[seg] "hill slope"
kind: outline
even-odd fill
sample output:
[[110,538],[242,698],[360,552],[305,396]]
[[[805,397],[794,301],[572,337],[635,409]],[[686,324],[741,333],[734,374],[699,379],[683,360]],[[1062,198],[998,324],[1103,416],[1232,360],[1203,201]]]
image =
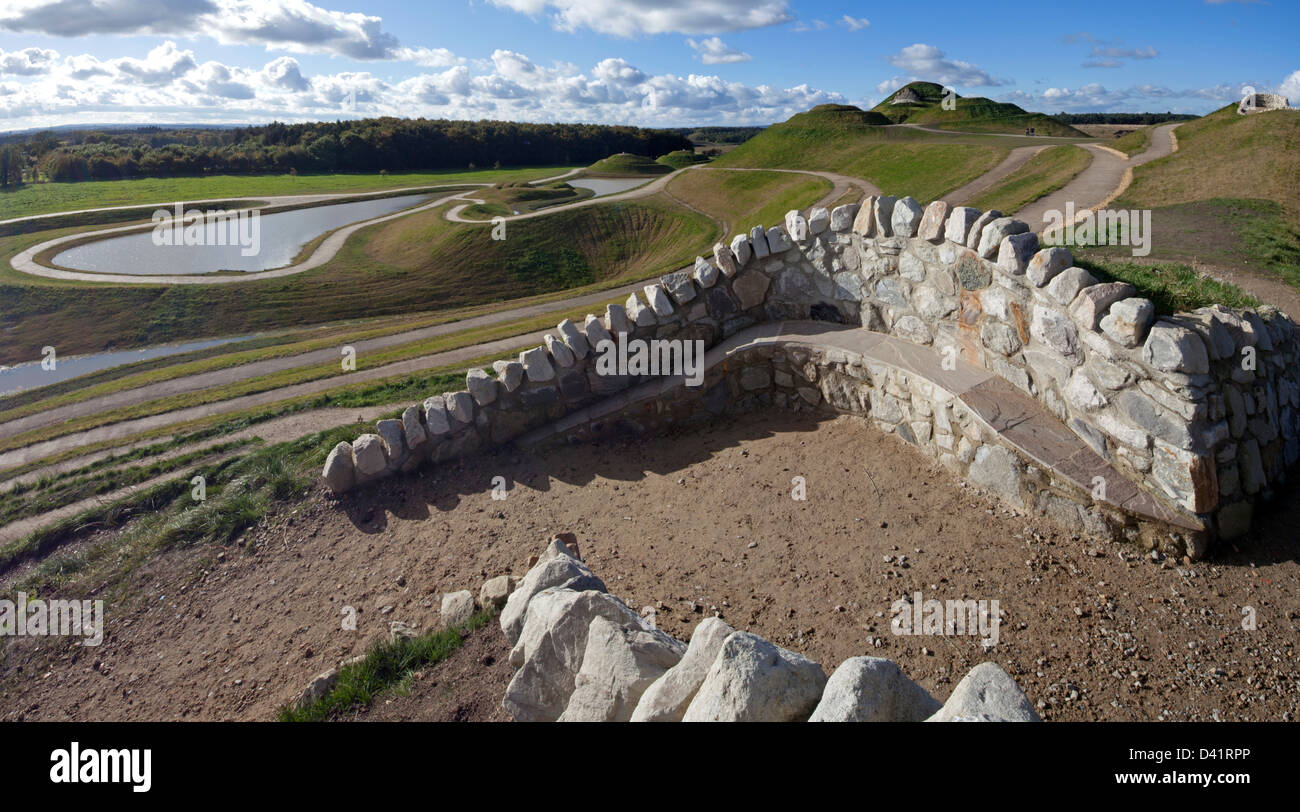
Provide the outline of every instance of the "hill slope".
[[1180,150],[1170,155],[1137,168],[1132,183],[1121,201],[1147,208],[1225,197],[1270,200],[1284,207],[1293,226],[1300,224],[1300,112],[1289,110],[1270,111],[1240,117],[1230,105],[1197,120],[1185,123],[1175,130]]
[[[1028,112],[1014,104],[996,102],[983,97],[955,97],[955,109],[947,110],[943,108],[943,86],[928,82],[912,82],[892,94],[870,111],[886,118],[892,123],[908,123],[938,128],[979,132],[1023,133],[1032,127],[1037,135],[1086,138],[1086,134],[1045,114]],[[901,99],[916,99],[897,103]]]
[[997,165],[1008,153],[1010,144],[994,143],[1013,139],[975,137],[959,142],[960,136],[941,136],[910,129],[882,126],[889,121],[881,114],[845,105],[821,105],[765,130],[713,162],[715,166],[808,169],[836,172],[872,181],[887,194],[910,195],[926,203],[970,181]]

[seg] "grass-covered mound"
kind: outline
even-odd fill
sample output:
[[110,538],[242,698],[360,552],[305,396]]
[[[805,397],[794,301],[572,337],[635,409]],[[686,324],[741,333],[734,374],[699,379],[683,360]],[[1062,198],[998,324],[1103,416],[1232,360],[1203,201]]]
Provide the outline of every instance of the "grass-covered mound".
[[925,203],[963,185],[997,165],[1008,154],[1012,139],[973,136],[965,139],[902,128],[881,126],[883,116],[846,105],[823,105],[772,126],[714,161],[715,166],[827,170],[872,181],[887,194],[910,195]]
[[594,163],[585,170],[583,176],[637,176],[667,174],[673,169],[648,157],[627,153],[619,153]]
[[1269,200],[1281,205],[1285,219],[1294,228],[1300,228],[1300,124],[1300,112],[1292,110],[1267,111],[1244,116],[1237,114],[1233,104],[1201,118],[1183,124],[1174,131],[1179,145],[1178,152],[1136,168],[1132,184],[1116,205],[1152,208],[1219,198],[1230,193],[1233,198]]
[[658,158],[657,162],[674,170],[701,163],[706,163],[711,159],[707,156],[690,150],[677,150],[664,155]]
[[1037,136],[1087,137],[1085,133],[1043,114],[1028,112],[1014,104],[996,102],[983,97],[954,97],[955,109],[949,110],[943,108],[943,86],[928,82],[912,82],[892,94],[871,110],[892,123],[906,123],[938,128],[979,132],[1023,133],[1031,127]]

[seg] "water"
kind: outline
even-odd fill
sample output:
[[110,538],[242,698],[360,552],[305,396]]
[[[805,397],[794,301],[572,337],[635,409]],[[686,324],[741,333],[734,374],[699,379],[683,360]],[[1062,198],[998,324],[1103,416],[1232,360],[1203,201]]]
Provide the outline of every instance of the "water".
[[255,272],[289,265],[304,246],[325,232],[354,223],[379,217],[427,201],[431,194],[401,196],[313,207],[259,216],[258,252],[244,257],[242,245],[160,246],[154,244],[152,231],[145,231],[94,241],[64,250],[53,258],[54,264],[76,270],[140,275],[199,274],[227,271]]
[[185,343],[64,358],[56,357],[55,369],[48,371],[42,368],[40,361],[28,362],[9,367],[0,368],[0,396],[20,391],[50,384],[109,368],[138,361],[182,353],[245,340],[253,336],[240,336],[229,338],[203,340]]
[[647,183],[649,179],[644,178],[612,179],[580,178],[568,180],[568,184],[572,186],[590,189],[594,192],[596,197],[627,191]]

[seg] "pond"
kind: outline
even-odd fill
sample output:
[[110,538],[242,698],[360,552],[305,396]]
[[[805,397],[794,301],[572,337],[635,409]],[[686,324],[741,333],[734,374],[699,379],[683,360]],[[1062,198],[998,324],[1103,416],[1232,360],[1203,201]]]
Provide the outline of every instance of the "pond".
[[5,395],[62,381],[113,367],[144,360],[178,354],[248,339],[253,336],[240,336],[228,338],[202,340],[184,343],[109,352],[65,358],[56,356],[54,370],[43,369],[41,361],[28,362],[8,367],[0,367],[0,395]]
[[592,190],[596,197],[627,191],[647,183],[652,178],[625,178],[613,179],[591,178],[579,178],[567,180],[569,186],[585,188]]
[[224,271],[256,272],[289,265],[306,244],[328,231],[395,212],[425,202],[432,195],[416,194],[320,206],[229,220],[194,229],[203,233],[186,245],[180,245],[183,229],[167,226],[86,243],[61,251],[53,257],[53,265],[84,271],[141,275],[202,274]]

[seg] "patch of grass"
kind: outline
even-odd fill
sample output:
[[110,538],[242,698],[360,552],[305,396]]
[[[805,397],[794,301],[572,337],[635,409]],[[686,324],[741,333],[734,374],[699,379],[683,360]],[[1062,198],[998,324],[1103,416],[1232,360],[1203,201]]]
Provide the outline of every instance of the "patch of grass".
[[700,163],[706,163],[710,160],[709,156],[690,150],[677,150],[659,157],[656,162],[664,165],[672,169],[680,169]]
[[[952,129],[976,132],[1023,133],[1033,127],[1036,135],[1080,138],[1087,137],[1085,133],[1041,113],[1028,112],[1014,104],[996,102],[984,97],[953,97],[951,109],[944,108],[945,95],[943,86],[932,82],[915,81],[908,84],[891,94],[874,107],[871,112],[887,117],[891,122],[915,124],[945,129]],[[908,93],[915,101],[906,103],[894,103]]]
[[7,492],[0,494],[0,524],[45,513],[95,496],[99,496],[165,475],[170,472],[187,468],[200,460],[223,455],[254,443],[253,439],[245,439],[215,445],[148,464],[106,471],[98,469],[70,471],[56,476],[43,478],[33,483],[19,483]]
[[[1256,199],[1216,198],[1156,208],[1151,213],[1151,257],[1164,261],[1201,266],[1217,266],[1279,279],[1300,290],[1300,232],[1287,222],[1285,209],[1276,201]],[[1123,245],[1090,246],[1085,249],[1089,257],[1122,259],[1131,249]]]
[[637,176],[665,174],[672,171],[672,167],[665,165],[645,156],[635,155],[628,153],[619,153],[594,163],[581,174],[585,176]]
[[816,110],[796,115],[784,123],[773,125],[713,162],[715,167],[739,167],[809,169],[835,172],[872,181],[886,194],[911,196],[924,203],[964,185],[1000,163],[1020,140],[993,136],[946,136],[910,129],[864,124],[861,110],[851,108],[847,110]]
[[1148,126],[1139,128],[1117,139],[1112,140],[1104,144],[1117,150],[1131,157],[1146,151],[1151,143],[1151,132],[1153,128]]
[[1075,264],[1087,270],[1101,282],[1120,281],[1134,285],[1142,296],[1151,299],[1160,315],[1169,315],[1181,311],[1188,311],[1215,304],[1222,304],[1235,308],[1255,308],[1262,304],[1237,286],[1198,274],[1191,266],[1173,263],[1148,265],[1112,259],[1101,261],[1075,257]]
[[723,222],[728,233],[759,224],[770,225],[781,221],[788,210],[807,208],[829,193],[832,187],[831,182],[819,177],[780,172],[758,171],[737,171],[703,168],[678,175],[668,184],[667,192],[688,205],[710,214]]
[[[135,567],[168,549],[200,543],[228,544],[275,507],[301,498],[318,479],[320,468],[333,445],[354,435],[355,426],[341,426],[256,450],[194,470],[183,475],[48,526],[0,548],[0,574],[27,560],[46,558],[68,543],[103,531],[119,531],[103,541],[75,554],[53,557],[39,565],[16,587],[35,592],[72,572],[95,571],[95,577],[106,583],[117,583]],[[193,497],[191,477],[198,474],[205,478],[206,499],[197,502]]]
[[495,617],[495,612],[480,611],[471,616],[464,626],[444,629],[410,638],[399,638],[393,641],[377,640],[360,661],[341,666],[337,680],[330,691],[307,706],[287,705],[278,712],[278,720],[284,722],[316,722],[330,720],[367,706],[381,693],[405,684],[417,670],[443,661],[461,646],[466,636],[482,628]]
[[1046,148],[1032,157],[1013,174],[978,195],[969,205],[985,211],[995,209],[1006,212],[1016,212],[1032,202],[1061,188],[1089,166],[1092,160],[1091,152],[1073,145],[1059,145]]
[[270,175],[158,178],[70,183],[45,183],[29,184],[0,194],[5,219],[79,209],[213,199],[245,199],[255,196],[345,192],[465,182],[495,182],[505,180],[528,180],[550,176],[568,170],[569,166],[536,167],[464,171],[454,170],[436,172]]
[[1300,230],[1300,122],[1300,112],[1293,110],[1276,110],[1241,116],[1235,112],[1235,103],[1199,119],[1184,123],[1175,129],[1180,149],[1170,155],[1135,168],[1133,182],[1114,206],[1130,208],[1155,208],[1225,197],[1272,200],[1283,208],[1287,224]]

